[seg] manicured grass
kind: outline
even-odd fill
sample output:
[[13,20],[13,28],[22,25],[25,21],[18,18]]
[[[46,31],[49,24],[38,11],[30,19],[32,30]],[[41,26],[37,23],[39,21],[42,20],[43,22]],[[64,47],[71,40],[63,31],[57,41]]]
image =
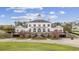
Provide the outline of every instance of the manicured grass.
[[47,40],[47,38],[22,38],[18,37],[15,39],[20,40],[25,40],[29,39],[36,40]]
[[79,48],[72,47],[70,46],[62,45],[54,44],[40,43],[34,43],[20,42],[0,42],[0,51],[79,51]]
[[33,40],[47,40],[47,38],[30,38]]
[[18,37],[15,39],[20,40],[26,40],[31,38],[22,38]]
[[73,32],[73,34],[79,35],[79,32]]

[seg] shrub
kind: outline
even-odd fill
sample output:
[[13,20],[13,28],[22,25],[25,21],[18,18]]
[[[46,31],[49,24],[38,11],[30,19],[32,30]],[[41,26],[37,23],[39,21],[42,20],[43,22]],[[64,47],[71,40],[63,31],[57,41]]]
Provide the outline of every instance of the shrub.
[[52,34],[48,36],[49,39],[53,39],[54,37]]
[[5,33],[0,33],[0,38],[10,38],[11,36],[11,34]]

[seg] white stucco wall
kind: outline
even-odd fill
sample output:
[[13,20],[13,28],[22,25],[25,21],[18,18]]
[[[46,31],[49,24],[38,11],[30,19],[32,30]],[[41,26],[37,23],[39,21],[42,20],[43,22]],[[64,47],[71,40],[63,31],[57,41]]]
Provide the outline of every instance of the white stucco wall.
[[[36,28],[36,30],[37,32],[40,27],[41,31],[42,33],[44,28],[46,31],[47,32],[49,31],[47,29],[49,28],[51,31],[51,23],[29,23],[28,24],[28,28],[32,30],[33,33],[33,29]],[[34,24],[36,25],[34,28]],[[45,28],[43,25],[45,24]],[[48,24],[50,25],[48,28]],[[32,26],[29,27],[30,24]],[[39,27],[39,25],[40,25],[40,26]]]
[[[44,28],[46,33],[47,31],[48,33],[48,29],[50,29],[50,31],[58,30],[62,30],[63,33],[63,27],[59,26],[57,26],[53,28],[51,27],[51,23],[27,23],[28,25],[28,27],[27,28],[21,27],[23,26],[18,26],[15,28],[15,32],[18,32],[23,31],[21,30],[28,32],[29,32],[29,30],[30,28],[32,33],[33,31],[33,29],[36,28],[36,32],[38,32],[39,27],[41,30],[42,33]],[[36,25],[34,28],[34,24]],[[45,28],[43,25],[45,24]],[[30,24],[31,26],[29,28],[29,26]],[[50,26],[47,25],[49,24]],[[41,26],[39,26],[39,25],[40,25]],[[19,31],[17,31],[17,30],[18,30]]]

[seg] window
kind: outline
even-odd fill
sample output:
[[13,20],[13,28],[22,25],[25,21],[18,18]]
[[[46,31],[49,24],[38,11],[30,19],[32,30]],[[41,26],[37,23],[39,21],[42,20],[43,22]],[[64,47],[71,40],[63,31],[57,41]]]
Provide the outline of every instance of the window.
[[30,23],[29,26],[30,27],[31,27]]
[[34,27],[36,27],[36,24],[34,24]]
[[50,29],[48,29],[48,32],[50,32]]
[[36,28],[35,29],[34,27],[33,32],[36,32]]
[[48,28],[50,25],[51,24],[48,24]]
[[41,32],[41,29],[39,27],[38,32]]
[[39,24],[38,26],[40,27],[42,25]]
[[45,27],[45,23],[43,26]]
[[29,32],[31,32],[31,29],[29,29]]
[[45,29],[43,29],[43,32],[45,32]]

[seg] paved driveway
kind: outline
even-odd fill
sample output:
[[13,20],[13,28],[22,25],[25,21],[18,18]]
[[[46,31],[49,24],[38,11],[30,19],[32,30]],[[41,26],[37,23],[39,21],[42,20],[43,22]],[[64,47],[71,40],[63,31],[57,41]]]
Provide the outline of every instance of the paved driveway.
[[0,39],[0,42],[35,42],[44,43],[57,44],[67,45],[75,47],[79,47],[79,38],[77,38],[73,40],[72,40],[69,38],[65,38],[57,40],[49,40],[51,39],[45,40],[33,40],[29,39],[25,40],[16,40],[16,38],[9,38],[5,39]]

